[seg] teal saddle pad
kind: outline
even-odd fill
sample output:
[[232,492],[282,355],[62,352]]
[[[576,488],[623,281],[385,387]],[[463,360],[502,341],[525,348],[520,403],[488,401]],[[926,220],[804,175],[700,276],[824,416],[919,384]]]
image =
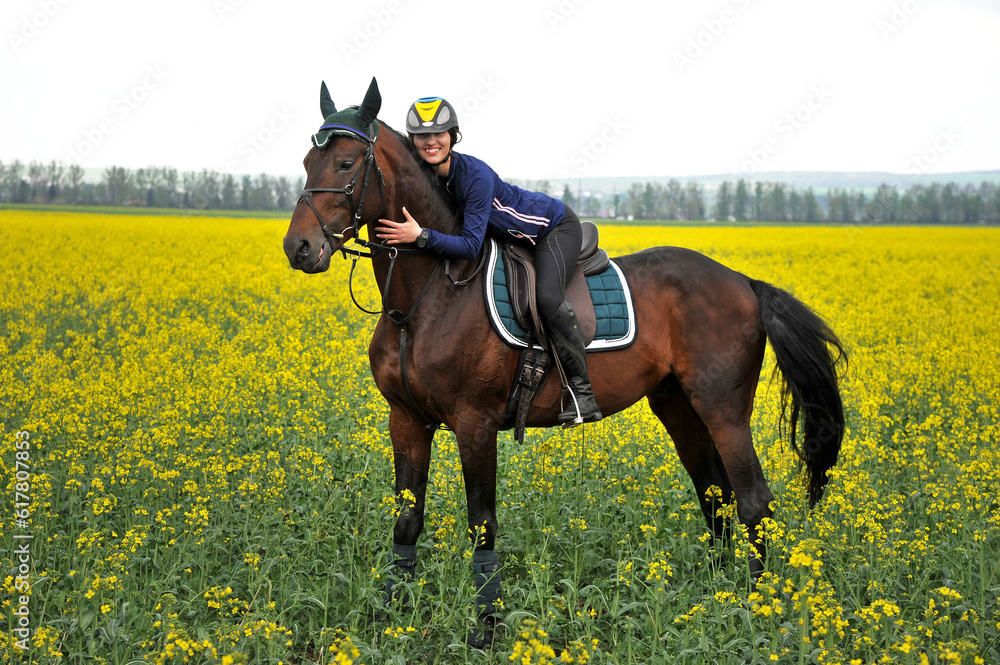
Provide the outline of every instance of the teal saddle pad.
[[[636,320],[631,292],[624,274],[612,259],[606,270],[599,274],[586,277],[595,311],[597,323],[595,338],[587,347],[587,352],[592,352],[624,348],[632,344],[635,338]],[[499,245],[494,239],[488,239],[485,282],[485,294],[487,309],[494,329],[509,346],[525,349],[529,343],[529,334],[515,320]]]

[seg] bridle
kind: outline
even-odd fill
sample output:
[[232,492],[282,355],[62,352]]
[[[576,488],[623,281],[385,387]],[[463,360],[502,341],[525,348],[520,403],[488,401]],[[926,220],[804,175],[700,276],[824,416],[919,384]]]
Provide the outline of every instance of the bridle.
[[[384,251],[390,249],[382,245],[367,241],[359,237],[364,201],[371,179],[373,167],[377,175],[380,199],[382,204],[379,215],[384,212],[387,201],[384,177],[375,157],[374,146],[378,136],[378,122],[374,121],[369,127],[369,133],[366,134],[345,125],[323,125],[320,130],[333,129],[339,133],[351,132],[352,138],[356,137],[366,142],[367,146],[365,155],[350,182],[345,187],[329,188],[320,187],[312,188],[304,188],[300,193],[297,204],[305,201],[314,213],[327,241],[332,245],[334,240],[354,239],[352,244],[358,244],[373,251]],[[347,236],[347,229],[340,233],[333,233],[326,223],[312,200],[312,193],[325,192],[346,195],[352,216],[351,235]],[[348,253],[363,255],[358,252],[342,245],[341,250],[345,258]],[[363,178],[357,203],[355,206],[354,194],[363,173]]]
[[[369,314],[384,314],[400,331],[400,358],[401,378],[406,400],[424,419],[428,429],[447,428],[430,417],[416,402],[408,386],[406,351],[407,326],[443,264],[436,260],[435,266],[407,314],[388,307],[386,303],[396,258],[400,253],[422,254],[420,249],[402,248],[369,241],[359,237],[359,231],[362,224],[362,211],[373,170],[377,173],[380,198],[383,204],[378,216],[382,215],[387,204],[384,177],[375,157],[374,146],[378,136],[378,121],[374,121],[366,134],[346,125],[324,125],[320,129],[333,129],[340,133],[349,132],[365,141],[367,145],[363,163],[346,186],[335,188],[303,188],[296,204],[305,201],[314,213],[326,239],[332,246],[335,239],[341,241],[340,250],[346,260],[348,254],[352,254],[352,264],[349,276],[349,290],[352,301],[360,310]],[[353,294],[353,277],[358,258],[372,258],[380,252],[387,252],[390,260],[382,296],[382,311],[369,310],[359,303]],[[340,233],[333,233],[324,220],[312,200],[312,194],[317,192],[341,194],[347,197],[352,217],[352,226]],[[462,280],[457,280],[450,274],[450,262],[445,260],[445,273],[453,284],[460,287],[467,285],[479,273],[485,262],[486,252],[482,252],[479,264],[470,276]],[[356,205],[353,197],[360,179],[361,187]],[[363,252],[350,248],[354,245],[360,245],[369,251]],[[457,217],[452,230],[452,234],[459,223]],[[351,241],[350,246],[344,244],[345,239]]]
[[[339,249],[346,260],[348,254],[353,255],[349,279],[349,291],[353,302],[361,310],[370,314],[383,314],[400,329],[400,355],[401,377],[407,402],[425,419],[428,428],[438,429],[442,425],[427,415],[416,402],[409,388],[406,370],[406,332],[407,326],[441,266],[437,261],[435,267],[407,315],[387,307],[386,301],[396,259],[399,253],[418,253],[420,250],[392,247],[359,238],[359,231],[362,224],[362,212],[373,170],[377,173],[382,206],[379,216],[384,212],[387,200],[383,173],[376,160],[374,146],[378,136],[378,120],[371,123],[367,134],[345,125],[324,125],[320,129],[332,129],[340,133],[350,132],[352,138],[356,136],[367,143],[366,154],[347,186],[332,188],[327,187],[305,188],[300,193],[297,204],[305,201],[315,215],[327,242],[332,246],[335,240],[342,241]],[[382,308],[380,312],[367,309],[358,302],[353,292],[353,276],[359,257],[372,258],[379,252],[388,252],[390,261],[382,298]],[[347,197],[352,217],[350,236],[347,229],[340,233],[333,233],[312,200],[312,195],[318,192],[341,194]],[[360,179],[361,186],[356,205],[353,197]],[[351,248],[355,243],[369,250],[365,253]],[[344,240],[351,240],[351,246],[345,245]]]

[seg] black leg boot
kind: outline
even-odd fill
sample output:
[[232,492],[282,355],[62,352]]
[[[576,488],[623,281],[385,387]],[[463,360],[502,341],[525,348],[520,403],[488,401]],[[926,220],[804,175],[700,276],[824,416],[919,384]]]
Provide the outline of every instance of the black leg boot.
[[495,637],[497,618],[496,614],[499,610],[502,594],[502,582],[498,556],[495,550],[478,550],[474,552],[473,565],[478,596],[477,600],[480,624],[465,638],[468,645],[478,649],[484,649],[492,645]]
[[554,315],[546,320],[547,330],[569,380],[571,393],[568,406],[559,416],[559,422],[566,427],[599,420],[603,417],[592,390],[586,360],[585,346],[574,309],[570,300],[564,300]]
[[416,546],[410,546],[394,544],[392,550],[392,565],[388,577],[385,590],[385,606],[390,605],[394,599],[400,599],[405,605],[409,599],[404,591],[397,592],[396,587],[401,582],[412,582],[414,578],[416,559]]

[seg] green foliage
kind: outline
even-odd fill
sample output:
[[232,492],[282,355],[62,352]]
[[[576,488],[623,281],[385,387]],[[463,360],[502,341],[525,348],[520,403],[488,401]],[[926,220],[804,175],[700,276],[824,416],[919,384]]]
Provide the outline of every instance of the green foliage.
[[[767,383],[774,358],[766,359],[752,423],[758,454],[777,499],[763,535],[770,548],[766,571],[754,590],[747,571],[748,537],[738,527],[730,541],[712,542],[687,475],[662,427],[641,404],[598,423],[571,430],[530,431],[524,447],[500,434],[499,549],[505,587],[501,629],[492,650],[470,650],[463,639],[476,620],[474,579],[461,469],[453,435],[436,435],[425,528],[407,604],[382,605],[396,509],[386,405],[372,383],[365,351],[376,320],[356,312],[344,287],[349,264],[336,261],[330,275],[308,277],[289,270],[279,249],[285,221],[0,211],[0,234],[15,257],[36,256],[40,237],[54,250],[43,261],[7,261],[0,275],[0,390],[3,476],[10,498],[16,489],[16,432],[30,432],[31,525],[19,526],[9,500],[0,514],[0,539],[31,533],[31,653],[15,651],[15,577],[6,578],[0,651],[5,659],[52,663],[445,663],[576,662],[605,663],[997,663],[1000,530],[998,431],[1000,321],[991,300],[1000,289],[994,229],[709,228],[610,226],[602,237],[612,254],[667,243],[696,248],[748,274],[787,287],[827,316],[850,350],[852,362],[843,390],[850,431],[826,496],[811,514],[795,459],[777,436],[778,391]],[[355,280],[363,303],[376,301],[371,273],[359,270]],[[18,567],[9,546],[0,556],[7,571]]]

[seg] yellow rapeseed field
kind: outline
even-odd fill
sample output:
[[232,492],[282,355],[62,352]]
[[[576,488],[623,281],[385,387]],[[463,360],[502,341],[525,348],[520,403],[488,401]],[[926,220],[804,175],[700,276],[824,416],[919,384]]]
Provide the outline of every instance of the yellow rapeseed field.
[[[64,663],[775,663],[1000,663],[1000,312],[1000,228],[603,226],[601,243],[614,255],[665,243],[693,248],[747,274],[787,289],[826,317],[851,355],[842,385],[848,424],[844,447],[823,501],[811,513],[794,456],[778,437],[779,388],[769,382],[774,357],[767,353],[754,416],[755,444],[775,496],[775,519],[765,525],[770,554],[759,585],[751,587],[745,565],[747,534],[713,545],[693,490],[662,427],[643,404],[583,429],[530,432],[523,448],[501,433],[499,539],[504,579],[504,626],[492,651],[469,650],[461,641],[476,612],[464,490],[453,436],[437,434],[425,528],[409,604],[381,608],[395,508],[387,411],[369,375],[366,348],[376,320],[353,307],[347,288],[348,262],[335,259],[330,273],[310,277],[290,270],[280,247],[286,220],[0,210],[0,327],[3,510],[0,514],[2,581],[0,656],[5,662]],[[360,301],[372,308],[379,301],[368,266],[360,264],[355,286]]]

